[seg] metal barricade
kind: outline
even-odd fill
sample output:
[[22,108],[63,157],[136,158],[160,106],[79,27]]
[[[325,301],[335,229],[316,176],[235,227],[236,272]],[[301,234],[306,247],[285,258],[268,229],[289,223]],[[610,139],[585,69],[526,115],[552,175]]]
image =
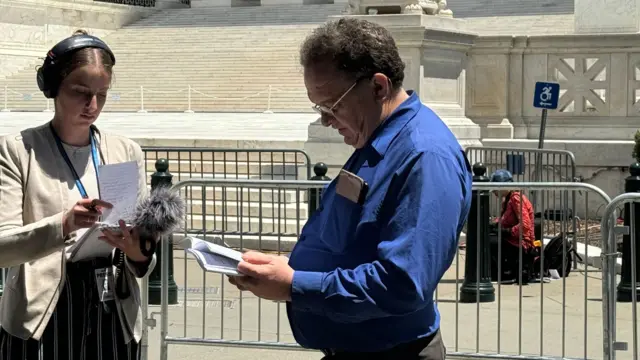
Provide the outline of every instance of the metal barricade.
[[[156,162],[160,159],[168,159],[168,171],[173,175],[174,183],[191,178],[211,179],[271,180],[308,180],[311,176],[311,165],[309,155],[301,149],[248,149],[224,148],[159,147],[146,146],[142,147],[148,175],[157,170]],[[227,215],[220,206],[204,206],[204,201],[213,194],[206,194],[195,188],[190,188],[188,193],[182,194],[190,203],[190,212],[217,217]],[[190,214],[187,220],[188,232],[192,234],[202,234],[201,220]],[[235,196],[237,192],[227,194],[231,197],[219,198],[218,201],[240,201]],[[222,229],[208,227],[218,234],[223,230],[226,235],[234,231],[229,227]],[[257,233],[258,229],[254,226],[248,230]]]
[[519,182],[531,182],[535,181],[550,182],[572,182],[576,181],[576,170],[575,157],[572,152],[563,150],[497,147],[471,146],[464,150],[471,164],[479,163],[483,163],[487,168],[488,175],[499,169],[506,169],[510,171],[514,177],[514,181]]
[[[538,283],[494,284],[496,301],[487,303],[462,303],[458,292],[463,282],[465,250],[459,249],[452,265],[438,286],[435,297],[442,318],[441,329],[447,350],[447,357],[458,358],[533,359],[598,359],[602,353],[601,305],[593,301],[594,294],[601,294],[601,281],[586,271],[587,265],[595,262],[589,251],[592,228],[585,226],[589,219],[579,219],[579,228],[583,233],[578,248],[586,263],[557,281],[542,277]],[[204,272],[192,257],[176,256],[175,279],[182,289],[178,306],[168,306],[168,285],[169,263],[162,258],[161,360],[168,360],[168,345],[203,345],[248,348],[304,350],[296,344],[291,334],[283,304],[259,299],[249,293],[243,293],[227,283],[224,276]],[[203,222],[202,239],[226,244],[237,249],[254,249],[280,254],[290,252],[306,220],[306,192],[323,188],[328,183],[320,181],[265,181],[210,179],[189,179],[174,185],[185,195],[197,186],[204,193],[223,199],[235,199],[219,205],[225,211],[224,216]],[[609,197],[597,187],[581,183],[476,183],[472,184],[476,191],[492,192],[500,190],[514,190],[526,195],[533,191],[558,193],[580,191],[584,192],[584,207],[588,207],[593,196],[608,205]],[[577,238],[577,232],[569,231],[571,219],[562,219],[556,226],[543,226],[543,243],[560,233]],[[567,261],[568,247],[563,245],[563,266]],[[520,272],[523,267],[522,251],[519,255]],[[168,244],[164,241],[162,255],[167,253]],[[249,231],[251,224],[257,226],[258,232]],[[234,235],[225,234],[230,229]],[[193,274],[200,274],[196,280]]]
[[[464,150],[471,164],[482,163],[487,169],[488,176],[498,169],[507,169],[512,173],[514,181],[519,182],[580,182],[577,177],[575,157],[572,152],[565,150],[498,147],[470,146]],[[557,212],[554,208],[546,210],[545,205],[555,205],[559,203],[572,204],[571,213],[564,216],[571,218],[577,216],[576,207],[577,194],[573,192],[564,192],[562,199],[549,197],[547,191],[545,196],[541,194],[531,193],[531,200],[534,206],[543,216],[560,218],[559,214],[551,214],[546,211]],[[577,230],[576,218],[571,221],[572,232]],[[577,262],[574,257],[573,264]]]
[[[540,219],[538,240],[547,245],[555,238],[561,245],[561,263],[555,273],[570,271],[567,276],[557,276],[546,268],[549,261],[544,250],[538,254],[522,251],[524,226],[521,221],[517,227],[519,246],[515,252],[508,252],[496,244],[505,242],[498,227],[497,235],[489,236],[487,242],[495,241],[497,250],[491,252],[491,267],[483,269],[490,272],[495,269],[497,274],[482,273],[483,268],[478,264],[473,281],[477,285],[466,289],[472,291],[472,295],[463,294],[463,275],[466,269],[461,259],[467,260],[467,255],[481,260],[481,248],[472,254],[460,249],[453,264],[438,285],[437,304],[442,316],[442,332],[448,349],[447,356],[467,358],[532,359],[601,359],[602,330],[600,326],[601,308],[592,299],[600,294],[601,282],[588,267],[600,265],[593,255],[601,239],[596,229],[585,225],[593,221],[587,217],[578,221],[578,231],[571,231],[571,218],[553,219]],[[474,182],[473,190],[497,195],[502,191],[515,191],[527,197],[533,192],[546,196],[564,198],[564,192],[583,191],[584,201],[577,202],[578,208],[588,215],[588,208],[595,198],[606,204],[611,200],[601,189],[589,184],[539,182],[505,183]],[[516,258],[516,273],[521,273],[526,269],[533,277],[528,283],[517,277],[516,281],[502,277],[502,268],[505,258]],[[574,242],[583,263],[573,270],[570,265],[570,246]],[[493,221],[501,214],[499,209],[490,214]],[[524,201],[520,201],[520,214],[525,208]],[[572,206],[569,201],[561,204],[567,208]],[[490,293],[494,294],[495,300],[485,296]],[[486,298],[484,302],[474,300],[482,297]],[[472,300],[463,302],[463,295]],[[474,229],[468,228],[467,238]],[[480,221],[475,231],[480,232]],[[581,242],[571,241],[579,237]]]
[[[292,349],[304,350],[296,344],[289,331],[283,304],[266,301],[244,293],[225,283],[226,277],[216,274],[206,273],[199,268],[193,258],[183,257],[182,282],[178,274],[180,266],[175,267],[177,282],[184,284],[181,296],[183,321],[182,337],[171,336],[168,331],[168,318],[177,313],[169,310],[167,281],[168,275],[168,261],[162,261],[161,359],[167,360],[168,344],[191,344]],[[222,242],[237,249],[254,249],[279,254],[288,253],[296,242],[308,213],[309,191],[322,189],[327,183],[323,181],[237,180],[189,179],[178,183],[174,187],[182,192],[183,196],[196,191],[210,196],[202,196],[203,203],[213,202],[219,208],[218,216],[207,217],[206,212],[200,216],[202,227],[199,238],[215,242]],[[200,334],[196,335],[196,329],[187,326],[190,308],[202,308]],[[202,281],[200,289],[190,287],[189,273],[202,273]],[[207,322],[211,319],[216,322],[217,338],[212,334],[207,336]],[[191,197],[187,196],[186,208],[190,208]],[[219,312],[211,310],[218,306]],[[163,242],[164,250],[169,245]],[[230,323],[233,330],[227,328]],[[180,237],[174,235],[174,240]]]
[[[602,250],[603,273],[602,290],[602,306],[604,315],[603,320],[604,335],[603,358],[608,360],[623,359],[638,359],[637,307],[638,291],[637,264],[635,255],[640,245],[637,243],[640,224],[636,221],[640,210],[640,193],[625,193],[614,198],[605,209],[601,225],[602,233],[607,235],[604,242]],[[624,264],[617,250],[617,238],[620,235],[628,237],[630,256],[630,263]],[[618,297],[619,283],[626,281],[630,292],[630,302],[621,302]],[[621,207],[625,207],[626,216],[629,220],[622,224],[617,224],[618,212]],[[625,279],[624,272],[626,267],[630,278]],[[632,351],[628,352],[628,343],[631,343]],[[618,268],[621,268],[622,276],[618,276]],[[617,326],[624,323],[625,327]],[[626,351],[618,354],[617,351]]]
[[167,159],[169,163],[169,170],[174,176],[175,181],[179,181],[194,178],[252,179],[269,180],[308,180],[311,176],[311,163],[309,155],[305,151],[298,149],[250,149],[228,148],[176,147],[142,146],[148,174],[155,172],[154,163],[160,159]]

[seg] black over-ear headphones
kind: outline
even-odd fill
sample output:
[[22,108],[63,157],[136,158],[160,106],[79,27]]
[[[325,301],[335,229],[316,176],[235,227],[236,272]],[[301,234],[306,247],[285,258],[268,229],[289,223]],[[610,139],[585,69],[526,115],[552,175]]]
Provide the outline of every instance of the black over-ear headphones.
[[111,58],[115,66],[115,56],[106,43],[94,36],[84,35],[75,35],[65,39],[58,43],[48,52],[43,64],[37,71],[37,83],[39,88],[43,93],[46,98],[55,98],[62,80],[60,74],[60,68],[57,61],[74,52],[84,48],[97,48],[105,50]]

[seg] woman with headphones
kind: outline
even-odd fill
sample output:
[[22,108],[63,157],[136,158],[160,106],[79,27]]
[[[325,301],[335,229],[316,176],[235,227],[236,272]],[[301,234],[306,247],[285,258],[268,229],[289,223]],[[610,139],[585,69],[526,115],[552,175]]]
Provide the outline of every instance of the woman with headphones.
[[113,206],[99,199],[99,165],[135,161],[138,166],[139,196],[144,196],[147,190],[145,166],[141,149],[135,142],[124,137],[102,132],[94,125],[105,103],[111,82],[115,56],[104,42],[81,30],[51,48],[37,74],[38,86],[45,96],[54,100],[55,112],[53,119],[45,124],[13,134],[0,137],[0,267],[9,268],[0,305],[0,359],[12,360],[83,359],[138,359],[140,355],[141,319],[139,289],[136,279],[147,275],[155,265],[155,254],[143,250],[148,243],[157,239],[140,239],[136,230],[128,228],[120,221],[121,232],[103,231],[101,239],[115,248],[110,256],[76,261],[70,260],[70,250],[81,232],[95,223],[103,211]]

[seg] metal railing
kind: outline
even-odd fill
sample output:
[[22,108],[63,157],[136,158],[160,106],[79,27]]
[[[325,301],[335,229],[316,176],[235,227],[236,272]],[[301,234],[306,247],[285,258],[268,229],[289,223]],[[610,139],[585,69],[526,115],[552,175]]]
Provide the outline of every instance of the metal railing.
[[[232,180],[188,179],[175,184],[173,188],[188,193],[193,186],[203,189],[202,193],[209,193],[204,189],[211,187],[224,199],[228,198],[227,193],[235,193],[238,199],[232,203],[231,207],[237,209],[232,221],[228,221],[228,211],[213,225],[214,229],[208,229],[207,222],[200,233],[209,234],[217,227],[221,241],[240,249],[252,248],[281,254],[289,251],[295,243],[304,223],[304,214],[310,210],[305,208],[305,200],[310,190],[321,190],[327,183],[322,181]],[[193,331],[189,332],[187,325],[189,302],[195,301],[184,290],[182,299],[183,311],[183,328],[181,337],[169,335],[168,283],[169,269],[168,261],[162,260],[161,351],[160,360],[167,360],[168,344],[189,344],[208,345],[241,346],[304,350],[295,343],[289,332],[283,334],[282,304],[266,301],[234,291],[233,286],[225,285],[226,279],[223,275],[209,274],[202,270],[202,294],[201,303],[202,313],[201,334],[198,338]],[[237,306],[239,312],[236,336],[224,327],[229,319],[224,308]],[[215,284],[213,293],[221,295],[215,301],[220,309],[220,313],[212,316],[212,312],[208,310],[208,288],[211,283]],[[258,313],[249,332],[257,334],[253,340],[246,339],[245,322],[243,317],[248,313]],[[206,330],[209,317],[218,321],[220,330],[218,338],[207,337]],[[185,255],[183,262],[183,285],[189,282],[187,274],[196,270],[193,261],[189,262]],[[262,197],[270,196],[270,209],[276,211],[266,218],[263,208]],[[264,327],[270,327],[268,321],[264,321],[265,313],[275,325],[275,329],[265,331]],[[168,242],[162,241],[162,254],[168,254]],[[245,228],[250,227],[252,223],[258,228],[257,232],[247,232]],[[257,305],[247,310],[246,299]],[[252,211],[251,203],[257,204],[257,210]],[[233,227],[232,234],[228,234],[229,227]],[[243,215],[246,210],[249,216]]]
[[508,169],[512,174],[516,182],[532,181],[543,182],[572,182],[576,181],[576,168],[575,157],[572,152],[564,150],[497,147],[470,146],[464,150],[471,164],[482,163],[487,167],[487,173],[490,174],[499,169]]
[[[614,360],[620,358],[616,351],[626,351],[630,342],[632,347],[631,356],[624,356],[629,354],[619,354],[629,359],[638,359],[637,301],[640,294],[638,272],[639,268],[636,259],[639,244],[637,242],[640,231],[640,193],[625,193],[614,198],[605,209],[601,226],[602,233],[606,235],[602,250],[603,275],[602,288],[603,328],[604,339],[603,358]],[[617,277],[618,258],[621,254],[617,252],[616,235],[622,235],[630,255],[627,259],[623,258],[620,264],[622,276]],[[622,205],[625,209],[625,221],[623,225],[616,225],[619,209]],[[619,322],[631,326],[623,328],[618,327]],[[623,294],[626,299],[619,299],[619,291]],[[619,316],[619,308],[623,308],[624,312]]]
[[[289,107],[284,105],[291,102],[291,96],[304,94],[304,89],[300,87],[289,87],[266,85],[260,90],[251,89],[252,93],[245,96],[221,96],[200,90],[190,85],[183,88],[167,90],[161,90],[143,86],[116,88],[110,91],[103,111],[122,111],[144,113],[151,111],[167,111],[188,113],[218,111],[223,108],[233,112],[242,111],[248,107],[253,111],[261,111],[267,114]],[[23,111],[40,111],[49,112],[53,110],[53,101],[44,97],[41,92],[26,93],[13,89],[8,86],[3,86],[0,101],[0,112]],[[226,90],[224,94],[230,94]],[[273,101],[279,101],[275,105]]]
[[[148,174],[162,170],[162,162],[167,159],[165,165],[173,177],[173,183],[188,179],[294,180],[308,180],[311,176],[311,165],[309,155],[301,149],[254,149],[167,147],[144,146],[143,151]],[[259,208],[262,213],[251,216],[259,215],[264,219],[276,219],[278,203],[285,200],[286,196],[281,199],[273,192],[247,192],[235,187],[232,191],[210,188],[192,186],[182,194],[188,203],[187,211],[186,228],[189,234],[235,236],[241,232],[246,235],[269,232],[274,233],[277,229],[273,228],[269,229],[249,221],[241,230],[239,213],[246,204],[242,205],[243,200],[251,199],[258,205],[250,207],[254,211]],[[224,218],[224,227],[218,226]],[[229,204],[236,204],[231,208]]]
[[[448,356],[474,358],[527,359],[600,359],[602,352],[602,307],[595,306],[591,298],[602,293],[601,282],[587,266],[598,264],[593,255],[589,256],[592,234],[598,231],[587,225],[593,220],[586,218],[577,220],[583,243],[577,242],[584,263],[561,280],[552,280],[543,272],[537,283],[507,285],[495,282],[495,301],[483,304],[461,303],[459,293],[467,254],[465,249],[459,249],[453,264],[438,286],[435,296],[442,318],[442,336],[448,348]],[[168,306],[168,262],[162,259],[161,360],[167,360],[168,344],[194,344],[233,347],[302,350],[293,339],[282,304],[258,299],[250,293],[243,293],[227,283],[225,276],[204,272],[192,258],[180,254],[181,266],[176,266],[176,282],[184,289],[179,306]],[[220,239],[210,236],[199,237],[209,241],[222,241],[234,248],[286,253],[291,250],[307,218],[306,192],[321,190],[328,183],[316,181],[189,179],[176,184],[175,188],[186,194],[194,187],[219,189],[203,194],[219,194],[221,199],[227,199],[226,193],[238,194],[234,201],[222,206],[231,208],[214,223],[206,223],[203,234],[217,233]],[[611,200],[603,191],[589,184],[577,183],[473,183],[474,191],[517,190],[524,194],[552,192],[556,193],[582,191],[585,199],[576,205],[588,208],[593,196],[606,205]],[[543,226],[543,244],[560,233],[576,238],[579,233],[570,231],[572,218],[551,218],[542,222],[554,222],[554,226]],[[268,215],[259,199],[266,194],[274,198],[287,200],[267,204]],[[563,266],[567,261],[568,249],[563,244]],[[246,232],[251,223],[258,228],[257,232]],[[168,242],[163,242],[163,254],[167,253]],[[182,324],[181,329],[170,327],[175,322]],[[519,264],[522,272],[523,256],[520,252]],[[186,289],[200,283],[193,292]],[[201,274],[199,279],[193,279],[193,274]],[[212,307],[219,307],[219,311],[211,311]],[[230,223],[236,224],[234,229],[229,228]],[[572,206],[565,202],[564,207]]]
[[190,147],[141,146],[148,172],[155,172],[155,161],[162,159],[168,160],[168,169],[174,176],[174,180],[180,181],[192,178],[203,178],[220,176],[226,179],[293,180],[308,180],[311,176],[311,161],[309,156],[304,150],[296,149],[269,149],[214,148]]
[[156,0],[94,0],[94,1],[110,3],[116,4],[129,5],[147,7],[155,7],[156,3]]
[[[471,164],[482,163],[487,169],[487,177],[499,169],[506,169],[511,172],[515,182],[578,182],[575,157],[573,153],[565,150],[494,147],[471,146],[464,150]],[[576,212],[576,202],[579,194],[575,192],[562,192],[563,198],[555,196],[550,196],[551,192],[540,194],[533,192],[530,197],[539,216],[558,218],[562,217],[571,219],[571,231],[577,231],[576,219],[580,214]],[[556,204],[572,204],[571,208],[563,207],[572,210],[565,213],[558,211]],[[551,226],[555,226],[556,222],[550,222]],[[547,210],[546,206],[554,206]],[[576,264],[575,257],[572,263]]]

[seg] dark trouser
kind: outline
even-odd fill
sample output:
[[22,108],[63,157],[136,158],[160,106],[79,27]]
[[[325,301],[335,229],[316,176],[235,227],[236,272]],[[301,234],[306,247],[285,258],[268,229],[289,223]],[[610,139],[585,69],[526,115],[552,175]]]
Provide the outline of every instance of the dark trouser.
[[372,353],[355,353],[335,351],[322,351],[326,354],[323,360],[414,360],[444,360],[446,356],[446,349],[439,330],[431,336],[407,343],[399,345],[391,349],[385,351]]
[[135,340],[125,344],[120,320],[113,300],[106,302],[107,306],[99,300],[94,268],[102,268],[112,265],[108,258],[93,261],[74,263],[67,263],[67,272],[64,286],[55,309],[40,340],[23,340],[13,336],[2,329],[0,331],[0,360],[136,360],[140,358],[140,349]]
[[[498,281],[498,263],[501,262],[501,272],[500,281],[518,281],[520,273],[520,248],[503,238],[501,242],[501,249],[500,260],[498,257],[498,249],[499,245],[497,236],[492,234],[489,239],[491,254],[491,281]],[[531,254],[523,248],[522,255],[522,265],[523,283],[527,282],[532,274],[530,274],[531,271],[530,266],[532,262]]]

